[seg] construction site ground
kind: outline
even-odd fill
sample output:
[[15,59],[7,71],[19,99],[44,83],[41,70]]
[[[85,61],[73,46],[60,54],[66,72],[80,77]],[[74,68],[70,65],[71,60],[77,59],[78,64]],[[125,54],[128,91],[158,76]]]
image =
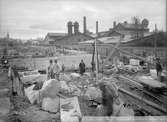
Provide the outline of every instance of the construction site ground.
[[[41,106],[37,105],[32,105],[27,98],[28,97],[20,97],[11,95],[11,84],[8,79],[7,76],[7,72],[1,72],[1,85],[0,87],[2,91],[6,88],[7,88],[7,92],[1,92],[0,96],[0,100],[1,104],[0,107],[1,113],[0,118],[2,118],[2,121],[6,121],[9,122],[14,121],[27,122],[54,121],[60,121],[60,112],[56,113],[52,113],[45,111],[41,109]],[[155,104],[159,107],[163,109],[166,112],[167,108],[166,104],[159,101],[154,98],[144,94],[142,90],[143,89],[139,89],[133,84],[132,84],[127,80],[119,78],[119,75],[123,75],[121,74],[117,74],[105,75],[100,74],[98,79],[109,78],[111,82],[115,82],[120,88],[140,97],[141,97],[141,100],[138,100],[122,92],[119,92],[120,97],[124,102],[126,107],[132,108],[134,111],[135,116],[166,116],[167,114],[166,113],[151,106],[141,101],[144,99],[149,101]],[[91,104],[89,100],[82,96],[79,96],[78,98],[82,115],[85,116],[96,116],[96,107],[92,105]],[[94,80],[91,74],[88,78],[88,76],[80,76],[79,80],[80,79],[82,79],[82,83],[80,84],[89,86],[95,84]],[[126,77],[133,79],[137,76],[142,75],[142,73],[137,73],[139,74],[128,75],[130,74],[122,74]],[[165,96],[166,96],[166,91],[165,93],[163,101],[167,100]],[[75,96],[73,95],[65,95],[68,97]],[[69,73],[64,73],[68,75],[73,72],[67,72]],[[76,81],[76,84],[80,82],[81,81]],[[89,83],[86,82],[86,80],[89,80]],[[157,97],[161,97],[162,98],[159,94]],[[83,89],[81,88],[81,90],[85,90]],[[5,113],[3,112],[6,111]]]
[[[60,113],[50,113],[46,111],[41,110],[39,105],[32,105],[29,101],[25,95],[25,97],[13,96],[11,92],[11,81],[10,83],[7,76],[7,72],[1,71],[0,78],[0,115],[0,122],[40,122],[44,121],[49,122],[59,122],[60,120]],[[1,91],[5,89],[7,89],[5,88],[9,89],[5,92]]]

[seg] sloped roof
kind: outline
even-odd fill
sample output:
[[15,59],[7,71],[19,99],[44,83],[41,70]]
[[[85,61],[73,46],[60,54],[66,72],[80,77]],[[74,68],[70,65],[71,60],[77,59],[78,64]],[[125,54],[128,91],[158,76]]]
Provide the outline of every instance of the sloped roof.
[[167,36],[163,33],[158,33],[157,35],[153,34],[146,36],[145,37],[133,40],[123,43],[122,46],[133,46],[144,47],[142,46],[149,47],[154,47],[154,42],[156,38],[156,43],[158,44],[155,44],[159,47],[167,47]]
[[137,24],[139,25],[128,23],[119,23],[114,29],[118,27],[119,26],[121,26],[126,29],[136,29],[134,30],[139,29],[139,30],[142,29],[147,30],[149,29],[145,27],[144,28],[142,24]]
[[62,39],[69,38],[75,36],[82,35],[87,37],[91,39],[94,39],[92,36],[82,33],[79,32],[79,33],[75,35],[76,34],[70,35],[72,36],[67,35],[61,38]]
[[48,33],[47,36],[53,37],[62,36],[66,36],[68,34],[66,33]]
[[[85,41],[79,42],[79,43],[83,44],[87,43],[85,44],[93,44],[95,40],[93,39]],[[97,43],[99,44],[103,43],[99,40],[97,40]]]
[[55,40],[59,40],[63,38],[68,34],[64,33],[48,33],[45,38],[45,39],[48,38],[53,41]]

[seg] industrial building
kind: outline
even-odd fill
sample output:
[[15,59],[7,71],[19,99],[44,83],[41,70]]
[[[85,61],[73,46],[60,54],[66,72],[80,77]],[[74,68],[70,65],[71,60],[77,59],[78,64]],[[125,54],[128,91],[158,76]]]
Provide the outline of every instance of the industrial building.
[[57,46],[63,46],[77,44],[79,42],[80,42],[84,41],[89,40],[94,38],[92,37],[88,34],[88,32],[86,28],[86,18],[84,15],[83,20],[83,24],[84,28],[83,29],[83,33],[81,33],[79,27],[79,23],[77,21],[73,22],[71,21],[67,22],[67,33],[48,33],[45,38],[45,43],[48,44],[53,44]]

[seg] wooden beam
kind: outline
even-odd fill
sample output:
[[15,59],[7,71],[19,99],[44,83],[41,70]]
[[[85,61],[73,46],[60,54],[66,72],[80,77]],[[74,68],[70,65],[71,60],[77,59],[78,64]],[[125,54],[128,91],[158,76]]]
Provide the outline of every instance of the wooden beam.
[[124,79],[125,81],[129,81],[130,82],[137,87],[143,88],[143,85],[133,80],[122,75],[120,75],[117,77]]
[[149,92],[144,89],[142,88],[144,88],[143,85],[134,80],[133,80],[122,75],[119,75],[119,78],[121,78],[125,80],[125,82],[130,82],[136,86],[137,88],[138,89],[142,91],[144,93],[152,97],[158,101],[162,103],[167,105],[166,101],[163,100],[159,97],[158,97],[150,92]]
[[162,107],[152,102],[145,99],[140,96],[134,94],[122,88],[117,89],[120,91],[118,92],[121,92],[130,96],[141,101],[155,109],[159,110],[160,111],[165,114],[167,114],[167,109],[166,108],[162,108]]

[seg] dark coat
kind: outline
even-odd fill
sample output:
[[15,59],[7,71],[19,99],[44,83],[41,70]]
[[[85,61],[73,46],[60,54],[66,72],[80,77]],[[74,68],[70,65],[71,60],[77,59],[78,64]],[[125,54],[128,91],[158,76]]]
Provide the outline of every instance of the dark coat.
[[85,71],[85,63],[82,63],[82,61],[79,65],[80,72],[82,75]]

